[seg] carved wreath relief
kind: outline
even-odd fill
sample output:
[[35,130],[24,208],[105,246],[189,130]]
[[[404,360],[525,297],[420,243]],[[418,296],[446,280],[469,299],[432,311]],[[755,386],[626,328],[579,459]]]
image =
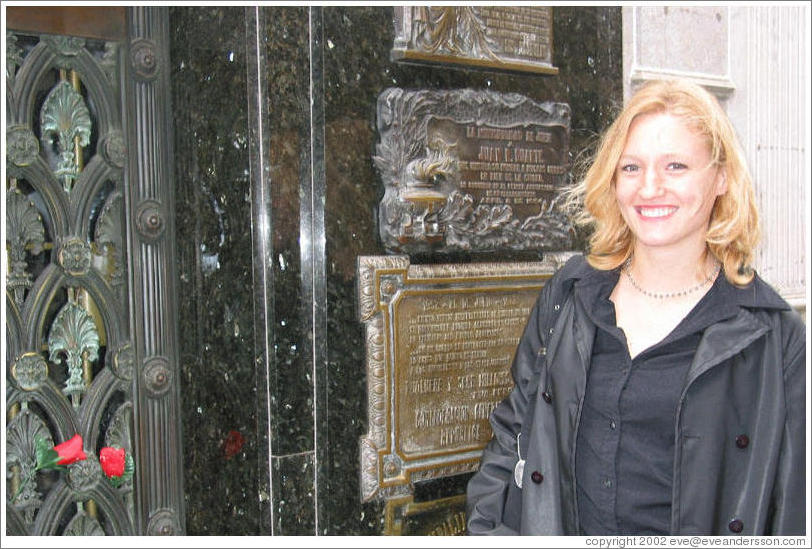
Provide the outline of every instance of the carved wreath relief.
[[380,139],[374,161],[384,183],[385,191],[379,210],[380,235],[387,251],[405,253],[437,251],[485,251],[501,249],[528,250],[567,250],[573,246],[573,227],[562,206],[561,191],[568,179],[570,110],[566,103],[538,103],[520,95],[467,89],[451,91],[406,90],[390,87],[379,96],[377,110]]

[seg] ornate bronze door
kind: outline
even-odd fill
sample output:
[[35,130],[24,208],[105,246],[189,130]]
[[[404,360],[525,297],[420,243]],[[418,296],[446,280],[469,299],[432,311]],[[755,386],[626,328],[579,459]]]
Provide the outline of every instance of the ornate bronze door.
[[[7,535],[123,535],[184,533],[176,316],[168,69],[167,16],[166,8],[7,8],[6,165],[6,379]],[[80,433],[86,458],[63,471],[35,471],[37,438],[52,446],[69,439]],[[132,480],[115,487],[104,475],[97,456],[104,445],[124,448],[134,456],[135,472]]]

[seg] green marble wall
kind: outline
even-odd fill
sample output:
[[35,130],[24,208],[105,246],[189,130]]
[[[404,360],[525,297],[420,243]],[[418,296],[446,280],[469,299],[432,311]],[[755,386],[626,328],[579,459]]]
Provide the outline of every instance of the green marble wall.
[[245,27],[241,9],[173,8],[170,12],[172,87],[172,107],[174,112],[177,250],[179,285],[179,318],[183,442],[188,535],[258,533],[257,493],[262,483],[255,464],[263,453],[257,437],[253,307],[251,296],[252,273],[251,208],[248,171],[248,121],[244,106],[247,92],[244,33],[223,31]]
[[[385,253],[377,237],[376,210],[382,189],[371,160],[376,142],[375,106],[378,94],[387,87],[446,89],[467,87],[521,93],[536,100],[568,102],[572,109],[571,154],[575,157],[585,150],[622,101],[621,8],[554,7],[554,63],[560,75],[545,76],[400,65],[389,60],[393,34],[391,7],[172,7],[170,11],[177,208],[183,415],[188,535],[256,535],[279,534],[378,535],[384,530],[383,503],[360,504],[357,442],[367,431],[363,327],[355,318],[355,256]],[[536,259],[538,254],[515,252],[413,257],[412,262],[506,261]],[[415,498],[426,500],[463,493],[469,474],[419,484]]]

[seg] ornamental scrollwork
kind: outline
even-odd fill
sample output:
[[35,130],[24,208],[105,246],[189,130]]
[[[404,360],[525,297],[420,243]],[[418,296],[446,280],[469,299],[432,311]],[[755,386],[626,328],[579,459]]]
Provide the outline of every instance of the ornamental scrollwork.
[[380,282],[380,296],[382,304],[388,304],[395,295],[398,290],[403,287],[403,275],[386,275],[381,277]]
[[378,307],[376,281],[376,272],[380,270],[392,270],[405,271],[409,265],[409,260],[408,256],[359,256],[358,261],[358,290],[359,300],[360,320],[366,321],[374,314]]
[[129,451],[131,445],[130,426],[132,419],[132,403],[125,403],[117,408],[110,422],[104,438],[106,446],[110,446],[128,449]]
[[120,345],[112,354],[112,371],[116,376],[125,381],[131,381],[133,376],[134,364],[134,352],[132,347],[128,342]]
[[74,406],[78,406],[78,397],[87,390],[82,376],[83,372],[83,364],[85,360],[92,362],[98,359],[99,341],[99,334],[93,318],[81,307],[70,301],[57,313],[48,336],[48,344],[50,352],[49,360],[57,363],[63,353],[67,364],[69,377],[62,392],[72,397]]
[[113,287],[120,287],[124,285],[123,272],[123,236],[124,232],[123,221],[123,200],[120,191],[115,191],[106,200],[97,221],[94,238],[97,247],[106,257],[105,267],[103,271],[103,275]]
[[367,501],[378,495],[379,487],[379,457],[378,448],[385,447],[387,406],[386,389],[385,339],[383,332],[383,314],[376,314],[366,321],[367,373],[367,400],[369,433],[361,439],[360,456],[361,484],[361,501]]
[[116,89],[118,88],[118,81],[117,77],[118,69],[118,60],[119,44],[112,42],[105,42],[104,47],[104,52],[99,63],[112,86]]
[[17,68],[21,65],[23,58],[23,49],[17,45],[17,36],[11,32],[6,33],[7,52],[6,57],[7,61],[6,70],[7,77],[10,82],[14,80]]
[[379,485],[378,478],[378,450],[369,438],[363,437],[360,443],[360,481],[361,501],[365,502],[370,500],[378,494]]
[[55,139],[58,150],[59,159],[55,174],[57,178],[61,178],[66,192],[70,192],[74,181],[79,171],[75,156],[74,139],[78,139],[78,146],[83,147],[88,145],[90,138],[92,125],[89,111],[82,96],[73,87],[67,80],[60,80],[49,93],[42,107],[40,117],[42,140],[46,146],[52,146]]
[[45,43],[59,56],[74,57],[78,55],[83,49],[86,42],[83,38],[71,36],[59,35],[41,35],[40,40]]
[[366,345],[368,350],[367,363],[368,406],[369,418],[369,436],[374,445],[381,446],[385,445],[387,404],[386,385],[385,345],[384,324],[382,315],[378,315],[367,322]]

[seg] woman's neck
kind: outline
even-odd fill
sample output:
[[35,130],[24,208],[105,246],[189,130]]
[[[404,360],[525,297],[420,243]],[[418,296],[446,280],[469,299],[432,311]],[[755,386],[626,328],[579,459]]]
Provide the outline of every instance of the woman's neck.
[[654,250],[647,248],[636,247],[627,267],[637,283],[648,291],[661,293],[678,292],[695,285],[707,279],[717,262],[706,247],[696,250]]

